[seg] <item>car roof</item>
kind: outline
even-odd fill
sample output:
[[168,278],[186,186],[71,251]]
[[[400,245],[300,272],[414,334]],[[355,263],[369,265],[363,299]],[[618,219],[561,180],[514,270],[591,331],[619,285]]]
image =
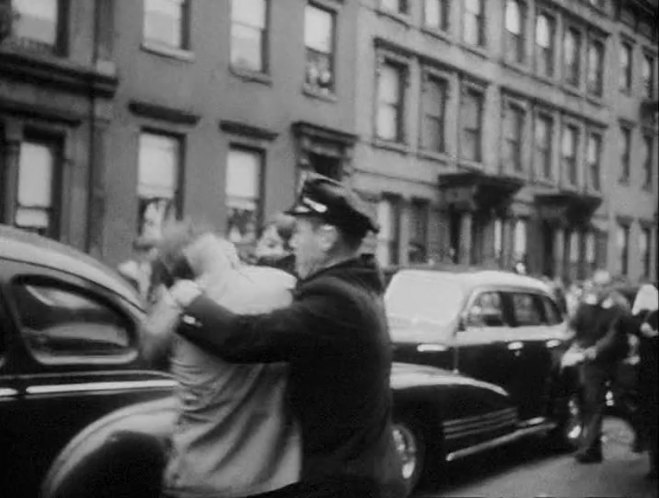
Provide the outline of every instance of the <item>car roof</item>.
[[503,287],[522,287],[527,288],[545,293],[550,293],[547,285],[541,281],[533,277],[499,270],[491,270],[465,269],[461,267],[451,268],[431,268],[422,269],[418,268],[404,268],[399,270],[396,274],[403,274],[424,276],[443,275],[451,275],[465,287],[469,289],[482,286]]
[[72,247],[42,236],[9,226],[0,224],[0,258],[34,264],[62,271],[91,281],[119,295],[132,304],[138,307],[142,306],[139,297],[135,291],[117,272],[90,256]]

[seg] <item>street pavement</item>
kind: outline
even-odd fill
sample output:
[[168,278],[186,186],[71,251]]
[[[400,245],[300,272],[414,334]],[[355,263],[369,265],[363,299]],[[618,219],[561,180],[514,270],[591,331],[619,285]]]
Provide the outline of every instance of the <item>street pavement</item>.
[[431,490],[417,494],[416,498],[455,497],[608,497],[658,498],[657,482],[645,478],[648,468],[648,453],[637,454],[631,453],[632,432],[625,423],[617,419],[607,418],[604,424],[604,461],[600,464],[578,465],[570,454],[558,454],[548,451],[539,439],[524,441],[461,461],[447,467],[439,483],[431,486]]

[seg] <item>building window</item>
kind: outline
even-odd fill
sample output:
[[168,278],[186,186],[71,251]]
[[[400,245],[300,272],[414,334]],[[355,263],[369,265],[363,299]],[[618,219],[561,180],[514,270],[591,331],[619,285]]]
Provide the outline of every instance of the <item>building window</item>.
[[53,50],[60,44],[62,22],[61,13],[62,6],[59,0],[11,0],[9,3],[17,15],[12,27],[13,36],[31,48]]
[[460,156],[465,159],[476,162],[481,162],[481,131],[482,123],[483,95],[480,91],[471,88],[463,90],[460,112],[461,133],[460,142]]
[[445,129],[444,131],[446,101],[447,97],[447,82],[441,79],[429,76],[424,84],[422,112],[423,114],[422,137],[422,148],[435,152],[445,152]]
[[448,30],[449,10],[449,0],[425,0],[424,5],[424,23],[426,27],[438,30]]
[[428,252],[427,243],[428,232],[429,210],[429,205],[427,201],[421,200],[413,200],[411,204],[411,231],[408,252],[408,259],[410,263],[426,263]]
[[407,0],[381,0],[381,5],[384,9],[401,14],[406,14],[408,10]]
[[182,143],[178,137],[163,134],[148,132],[141,132],[139,142],[138,173],[137,195],[138,199],[138,236],[147,241],[156,241],[161,237],[164,224],[177,217],[180,205],[179,192],[181,173]]
[[620,50],[620,73],[619,86],[621,91],[630,92],[632,84],[633,66],[632,57],[633,59],[633,46],[627,43],[622,43]]
[[506,164],[511,165],[514,171],[522,171],[522,150],[525,113],[524,109],[516,105],[509,105],[505,111],[503,127],[504,139],[504,151],[503,156]]
[[535,42],[536,50],[536,70],[539,75],[548,77],[552,77],[554,72],[554,44],[555,22],[553,18],[543,13],[537,15],[536,22]]
[[573,28],[569,28],[565,31],[563,49],[563,72],[564,80],[570,85],[578,87],[580,78],[580,62],[581,36],[578,30]]
[[335,16],[333,12],[308,4],[305,9],[305,39],[306,57],[305,80],[306,85],[317,91],[328,94],[334,92],[334,58]]
[[377,137],[386,140],[398,142],[403,142],[403,81],[405,69],[401,66],[390,63],[386,63],[380,68],[378,82],[378,101],[376,131]]
[[464,0],[463,33],[463,37],[464,41],[472,45],[479,46],[484,46],[484,5],[483,0]]
[[595,133],[591,133],[588,138],[587,153],[587,159],[590,185],[593,189],[599,191],[601,186],[600,182],[601,172],[600,166],[601,160],[601,150],[602,140],[601,135]]
[[562,147],[563,179],[569,185],[575,186],[577,183],[577,159],[578,137],[578,130],[576,126],[568,125],[563,128]]
[[503,250],[504,228],[504,221],[500,218],[496,218],[493,223],[493,246],[494,256],[495,260],[500,267],[503,262]]
[[399,239],[399,207],[397,202],[392,199],[383,199],[378,203],[377,210],[377,214],[380,230],[377,236],[377,258],[381,265],[386,266],[399,263],[398,253]]
[[654,90],[654,66],[655,64],[654,59],[652,56],[645,54],[643,58],[643,65],[642,69],[643,85],[644,96],[649,99],[653,98]]
[[261,217],[261,194],[263,155],[261,151],[239,147],[231,146],[228,153],[226,175],[227,236],[230,241],[242,247],[249,246],[256,242],[257,232]]
[[631,134],[631,129],[622,127],[621,129],[620,142],[620,154],[621,170],[619,180],[621,183],[625,183],[629,182],[630,176]]
[[587,270],[592,271],[595,269],[596,263],[596,249],[595,234],[591,231],[589,231],[584,233],[585,241],[585,259]]
[[233,0],[231,14],[231,63],[234,67],[257,72],[267,72],[267,17],[268,5],[266,0]]
[[542,115],[537,115],[535,122],[535,153],[534,162],[536,170],[544,179],[552,179],[551,149],[553,122],[550,117]]
[[521,63],[524,62],[525,56],[525,6],[518,0],[507,0],[506,5],[505,19],[506,37],[506,55],[509,61]]
[[644,135],[643,140],[642,154],[643,162],[643,187],[647,189],[651,189],[652,185],[653,177],[653,137],[650,135]]
[[144,41],[148,43],[179,49],[188,49],[188,16],[189,2],[186,0],[144,0]]
[[604,45],[602,42],[595,40],[591,40],[588,50],[588,64],[587,85],[587,89],[589,93],[597,96],[601,96],[603,91],[603,79]]
[[58,223],[59,211],[59,199],[57,193],[59,189],[59,173],[60,147],[56,142],[35,140],[28,139],[20,144],[19,155],[17,203],[14,216],[14,225],[50,237],[57,238],[59,229]]
[[573,265],[579,262],[580,251],[579,250],[579,232],[575,230],[568,232],[568,253],[568,262]]
[[643,277],[650,277],[651,245],[651,229],[646,227],[642,227],[640,232],[639,239],[639,251],[641,256]]
[[628,261],[629,247],[630,229],[629,225],[620,224],[617,229],[617,242],[619,258],[619,265],[620,271],[622,275],[628,275]]

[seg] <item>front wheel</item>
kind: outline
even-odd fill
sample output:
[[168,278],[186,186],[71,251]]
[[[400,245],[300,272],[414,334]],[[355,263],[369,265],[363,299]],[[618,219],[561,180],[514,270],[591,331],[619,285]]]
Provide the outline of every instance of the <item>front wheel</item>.
[[402,474],[410,493],[417,485],[423,472],[426,446],[424,438],[418,424],[406,419],[402,419],[395,422],[393,428],[393,435],[395,444],[402,463]]

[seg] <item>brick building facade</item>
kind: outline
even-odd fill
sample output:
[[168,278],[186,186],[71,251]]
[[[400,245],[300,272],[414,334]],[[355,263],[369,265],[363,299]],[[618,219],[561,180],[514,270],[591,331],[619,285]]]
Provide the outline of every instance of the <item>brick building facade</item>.
[[633,279],[656,278],[657,128],[657,2],[622,0],[227,0],[144,0],[126,3],[113,0],[0,0],[0,215],[2,222],[34,229],[84,249],[112,264],[131,257],[136,246],[156,236],[165,218],[187,216],[205,219],[226,232],[231,239],[248,247],[265,217],[291,203],[302,171],[313,169],[351,182],[370,198],[384,228],[373,245],[384,264],[442,261],[509,267],[522,260],[531,273],[581,278],[598,265]]

